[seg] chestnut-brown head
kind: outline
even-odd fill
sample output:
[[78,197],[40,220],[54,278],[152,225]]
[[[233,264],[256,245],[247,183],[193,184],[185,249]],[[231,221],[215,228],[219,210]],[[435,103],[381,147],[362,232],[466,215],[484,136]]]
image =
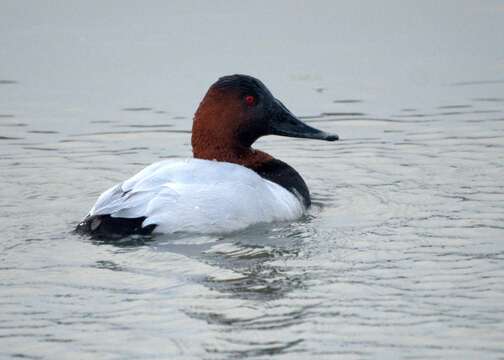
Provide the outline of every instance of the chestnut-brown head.
[[332,141],[338,140],[338,136],[326,133],[307,125],[294,116],[280,101],[275,98],[262,82],[253,77],[245,75],[229,75],[221,78],[211,86],[201,103],[194,117],[192,133],[192,143],[194,156],[198,158],[219,160],[247,164],[248,159],[254,152],[250,147],[259,137],[267,135],[276,135]]

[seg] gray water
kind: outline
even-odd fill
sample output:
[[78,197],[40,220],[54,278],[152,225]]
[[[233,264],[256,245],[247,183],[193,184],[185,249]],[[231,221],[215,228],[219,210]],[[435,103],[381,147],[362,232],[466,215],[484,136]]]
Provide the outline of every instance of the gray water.
[[[504,358],[504,5],[501,1],[319,2],[198,2],[2,1],[0,8],[0,358],[55,359],[250,359]],[[338,144],[267,136],[255,146],[289,163],[304,176],[315,202],[308,215],[296,222],[256,226],[234,234],[218,236],[156,236],[151,239],[129,239],[116,243],[98,242],[71,232],[103,190],[163,157],[191,157],[190,134],[192,114],[209,85],[221,75],[244,72],[258,77],[294,112],[316,127],[341,135]]]

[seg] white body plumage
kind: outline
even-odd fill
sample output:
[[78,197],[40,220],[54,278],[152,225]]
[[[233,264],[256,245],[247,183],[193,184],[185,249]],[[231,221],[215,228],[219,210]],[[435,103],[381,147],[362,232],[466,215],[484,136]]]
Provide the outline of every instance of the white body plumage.
[[111,217],[130,218],[145,217],[142,226],[156,224],[155,233],[189,232],[202,233],[223,233],[235,231],[257,223],[293,220],[300,217],[304,211],[302,203],[294,194],[277,184],[265,179],[246,167],[230,163],[197,159],[179,160],[170,159],[154,163],[127,180],[102,193],[88,215],[111,215]]

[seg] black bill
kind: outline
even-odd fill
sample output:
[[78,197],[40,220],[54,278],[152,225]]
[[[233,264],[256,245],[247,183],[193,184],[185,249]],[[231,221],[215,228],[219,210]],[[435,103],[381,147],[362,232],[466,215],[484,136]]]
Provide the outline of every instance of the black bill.
[[325,132],[312,127],[304,123],[291,113],[280,101],[276,100],[275,116],[273,116],[270,122],[270,129],[269,133],[273,135],[302,138],[316,139],[330,141],[335,141],[339,139],[338,135]]

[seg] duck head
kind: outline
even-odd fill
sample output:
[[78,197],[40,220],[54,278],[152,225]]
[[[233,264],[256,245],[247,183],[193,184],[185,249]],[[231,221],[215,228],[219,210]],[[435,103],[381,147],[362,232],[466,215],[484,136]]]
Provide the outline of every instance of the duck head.
[[338,140],[338,135],[330,134],[307,125],[295,116],[276,98],[271,93],[261,81],[253,77],[245,75],[230,75],[221,78],[211,86],[199,106],[194,117],[192,132],[192,142],[194,157],[199,158],[247,164],[243,160],[256,152],[250,146],[261,136],[272,135],[333,141]]

